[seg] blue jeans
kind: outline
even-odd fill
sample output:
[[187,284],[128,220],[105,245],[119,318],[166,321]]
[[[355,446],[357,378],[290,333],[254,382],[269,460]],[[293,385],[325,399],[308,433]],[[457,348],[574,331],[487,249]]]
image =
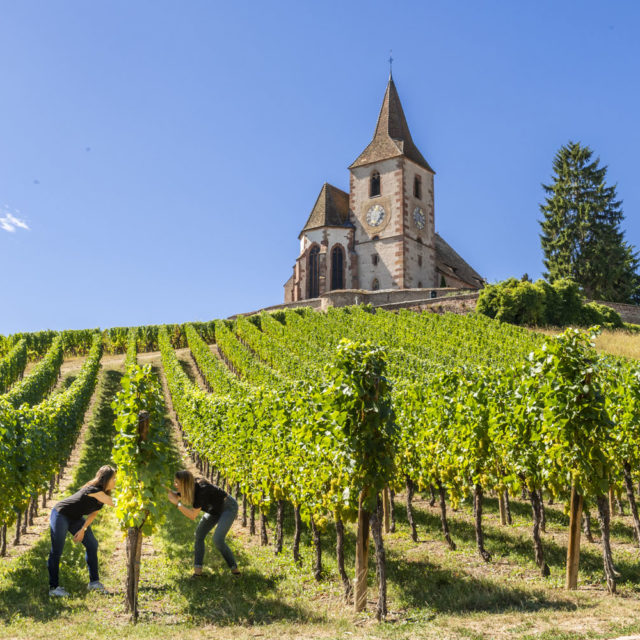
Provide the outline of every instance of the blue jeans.
[[237,565],[232,551],[226,543],[225,538],[230,528],[238,513],[238,502],[231,496],[227,496],[224,501],[224,505],[223,510],[219,517],[204,513],[195,531],[194,560],[194,566],[197,570],[202,568],[205,552],[205,545],[204,541],[206,536],[216,524],[218,525],[213,535],[213,542],[215,546],[221,553],[229,568],[236,569]]
[[[67,531],[73,535],[79,531],[84,524],[84,519],[70,521],[67,517],[53,508],[50,517],[50,525],[51,547],[47,563],[49,574],[49,588],[54,589],[59,586],[59,564],[66,538]],[[85,531],[82,543],[86,549],[85,558],[89,569],[90,581],[95,581],[99,580],[97,551],[98,543],[90,527]]]

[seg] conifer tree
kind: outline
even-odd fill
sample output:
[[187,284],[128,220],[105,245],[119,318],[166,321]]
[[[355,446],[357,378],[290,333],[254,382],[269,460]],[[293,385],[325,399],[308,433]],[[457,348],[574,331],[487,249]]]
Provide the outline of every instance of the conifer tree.
[[624,240],[624,233],[620,227],[624,215],[616,193],[616,186],[608,186],[605,182],[607,167],[599,167],[599,158],[592,160],[593,152],[589,147],[571,141],[556,153],[553,164],[554,174],[550,185],[542,185],[547,195],[545,203],[539,206],[543,215],[541,241],[544,256],[545,276],[550,282],[563,278],[574,280],[583,288],[587,297],[607,301],[640,302],[640,278],[637,273],[639,264],[636,249]]

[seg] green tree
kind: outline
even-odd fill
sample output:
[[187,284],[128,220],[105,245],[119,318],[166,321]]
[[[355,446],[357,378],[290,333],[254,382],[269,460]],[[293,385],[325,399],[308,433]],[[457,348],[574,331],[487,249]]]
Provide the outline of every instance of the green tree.
[[606,186],[607,166],[599,167],[599,158],[593,159],[593,151],[588,147],[571,141],[557,152],[554,159],[552,183],[543,187],[547,195],[545,202],[540,207],[543,217],[541,224],[541,243],[544,254],[545,277],[551,282],[561,278],[572,279],[583,288],[587,297],[607,301],[640,302],[640,279],[637,273],[639,262],[634,247],[626,242],[620,226],[624,216],[615,186]]

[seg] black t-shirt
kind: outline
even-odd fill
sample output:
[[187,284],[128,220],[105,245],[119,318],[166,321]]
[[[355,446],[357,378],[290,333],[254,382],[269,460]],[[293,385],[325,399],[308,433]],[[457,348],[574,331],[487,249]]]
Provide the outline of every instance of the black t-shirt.
[[82,488],[71,496],[57,503],[54,508],[61,514],[66,516],[70,520],[77,520],[84,516],[101,509],[104,504],[95,498],[89,496],[88,494],[96,493],[102,490],[92,485],[89,485]]
[[194,484],[194,491],[193,508],[199,508],[213,516],[220,516],[224,506],[224,501],[228,494],[225,491],[202,478],[197,478]]

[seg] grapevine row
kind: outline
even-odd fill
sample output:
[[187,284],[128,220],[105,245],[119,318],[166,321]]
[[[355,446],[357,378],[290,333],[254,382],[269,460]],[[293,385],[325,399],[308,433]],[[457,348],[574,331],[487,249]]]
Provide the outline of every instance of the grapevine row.
[[39,404],[31,406],[23,405],[17,410],[5,397],[0,397],[0,485],[0,520],[5,526],[11,524],[32,499],[47,488],[52,475],[56,474],[68,459],[95,387],[102,351],[101,335],[94,335],[92,348],[78,376],[66,390],[51,396]]
[[38,403],[49,394],[56,384],[59,376],[64,354],[63,351],[62,338],[58,336],[53,341],[49,350],[43,359],[35,365],[31,373],[14,386],[3,396],[5,400],[17,408],[24,404],[33,405]]
[[[566,500],[573,485],[596,508],[603,532],[608,530],[609,515],[606,494],[624,487],[630,499],[637,535],[640,540],[640,526],[633,497],[633,484],[638,475],[639,374],[637,365],[612,358],[599,358],[584,335],[570,332],[539,350],[529,360],[524,355],[531,347],[547,342],[544,338],[486,320],[454,319],[443,322],[452,330],[447,340],[440,332],[440,344],[432,344],[430,338],[419,330],[441,322],[430,317],[346,309],[332,310],[326,315],[286,311],[283,331],[261,318],[269,341],[247,326],[247,320],[237,322],[235,329],[262,360],[288,372],[278,357],[278,339],[281,353],[293,353],[296,358],[324,359],[342,335],[370,335],[392,353],[399,348],[427,363],[428,378],[423,383],[408,371],[403,379],[394,368],[394,404],[402,442],[395,455],[395,478],[390,485],[397,490],[406,485],[410,521],[412,489],[433,486],[448,494],[454,505],[469,495],[473,497],[478,550],[486,560],[490,557],[484,546],[482,527],[482,496],[487,490],[497,493],[502,500],[524,489],[531,500],[534,517],[534,547],[536,560],[544,575],[548,572],[539,535],[542,489]],[[615,573],[606,535],[603,540],[608,588],[615,590]],[[466,356],[467,366],[452,366],[453,362],[464,360],[456,343],[465,341],[467,335],[474,346]],[[445,506],[441,499],[443,528],[449,540]],[[502,344],[510,338],[508,350]]]
[[0,359],[0,395],[6,392],[9,388],[17,379],[21,377],[26,366],[27,362],[27,346],[25,340],[19,340],[16,344],[7,354],[6,356]]
[[[135,331],[140,352],[158,351],[157,337],[160,326],[166,327],[175,348],[186,347],[185,324],[168,324],[166,325],[147,325],[135,327],[118,327],[102,330],[97,329],[67,330],[59,332],[50,330],[35,332],[18,333],[5,337],[0,335],[0,357],[23,339],[26,343],[29,360],[39,359],[49,350],[54,340],[59,337],[62,341],[62,345],[65,356],[79,356],[86,355],[90,350],[95,333],[101,333],[105,352],[112,354],[126,353],[130,332]],[[214,322],[192,322],[204,336],[213,341],[214,332]]]

